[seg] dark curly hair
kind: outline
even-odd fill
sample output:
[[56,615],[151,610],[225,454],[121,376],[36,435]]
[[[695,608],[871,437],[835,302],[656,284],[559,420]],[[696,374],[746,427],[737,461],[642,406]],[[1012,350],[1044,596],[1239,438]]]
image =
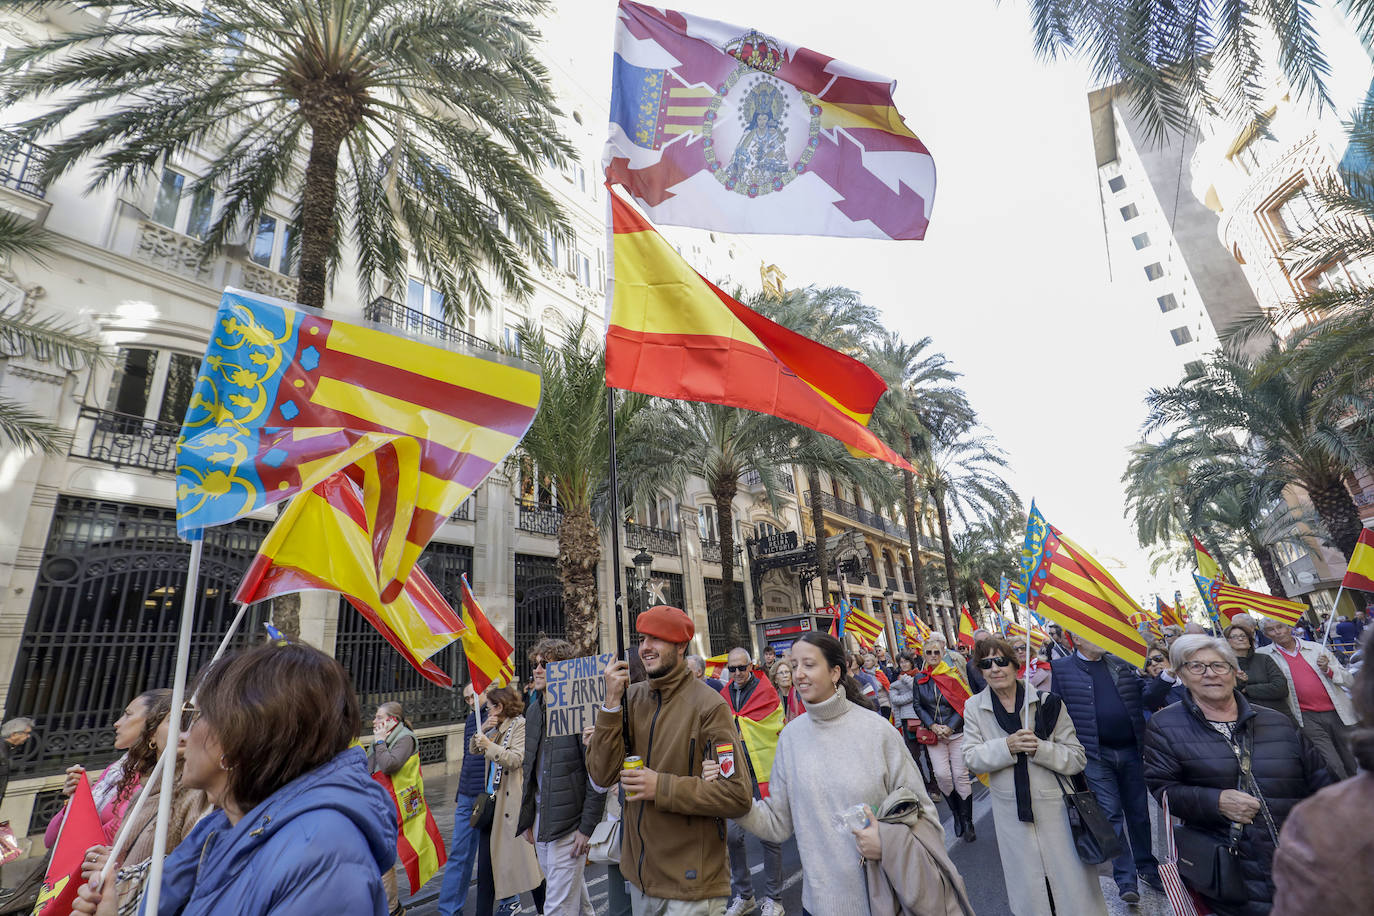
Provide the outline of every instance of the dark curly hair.
[[159,727],[171,711],[171,689],[158,688],[141,693],[136,699],[145,702],[145,718],[142,733],[127,753],[123,771],[116,789],[115,798],[121,803],[129,800],[137,786],[152,773],[162,749],[154,747],[154,738]]

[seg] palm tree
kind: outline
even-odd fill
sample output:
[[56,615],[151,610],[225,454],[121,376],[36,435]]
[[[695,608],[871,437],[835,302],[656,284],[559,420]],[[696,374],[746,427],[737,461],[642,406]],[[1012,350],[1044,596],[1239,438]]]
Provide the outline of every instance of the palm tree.
[[149,0],[34,0],[40,13],[69,16],[76,6],[97,23],[7,54],[2,73],[12,99],[55,103],[17,128],[28,140],[53,135],[47,180],[93,159],[92,188],[114,181],[143,182],[186,150],[206,150],[213,164],[195,184],[196,193],[223,186],[224,204],[205,236],[211,252],[237,238],[277,193],[300,201],[292,225],[299,242],[299,303],[322,309],[347,238],[353,245],[364,299],[384,280],[403,285],[411,258],[443,295],[451,317],[461,321],[466,303],[485,308],[489,301],[486,271],[512,295],[525,296],[533,290],[526,258],[542,261],[545,232],[566,232],[562,212],[533,171],[546,161],[560,163],[571,150],[556,129],[554,96],[535,48],[539,35],[530,22],[549,9],[546,0],[238,0],[186,4]]
[[[19,313],[0,312],[0,335],[15,352],[27,352],[46,363],[73,365],[96,363],[104,358],[102,344],[77,326],[50,318],[32,318]],[[70,443],[70,432],[44,416],[34,413],[18,400],[0,397],[0,438],[21,450],[38,450],[53,454],[63,453]],[[19,255],[40,261],[53,251],[51,236],[43,230],[7,211],[0,211],[0,260]]]
[[[950,528],[951,511],[966,527],[974,519],[983,519],[1007,512],[1017,497],[999,474],[1008,462],[990,436],[980,432],[976,426],[954,417],[944,417],[928,426],[928,433],[921,441],[917,463],[927,495],[936,511],[943,551],[945,575],[950,598],[957,602],[958,593]],[[946,620],[947,637],[952,641],[954,637],[950,622]]]
[[1284,365],[1277,346],[1253,363],[1221,354],[1199,369],[1191,370],[1179,385],[1150,391],[1145,401],[1149,410],[1144,431],[1190,429],[1212,437],[1211,448],[1221,457],[1253,462],[1255,474],[1277,489],[1293,485],[1305,490],[1335,546],[1349,559],[1362,528],[1358,510],[1344,480],[1358,467],[1374,463],[1374,436],[1362,411],[1362,397],[1329,398]]

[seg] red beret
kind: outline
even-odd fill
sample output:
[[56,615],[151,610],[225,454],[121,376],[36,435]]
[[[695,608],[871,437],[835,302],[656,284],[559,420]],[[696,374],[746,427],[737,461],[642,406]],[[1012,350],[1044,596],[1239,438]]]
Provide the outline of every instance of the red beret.
[[662,605],[651,608],[641,613],[636,620],[636,629],[642,634],[678,644],[690,641],[695,633],[695,627],[690,617],[682,610],[671,606]]

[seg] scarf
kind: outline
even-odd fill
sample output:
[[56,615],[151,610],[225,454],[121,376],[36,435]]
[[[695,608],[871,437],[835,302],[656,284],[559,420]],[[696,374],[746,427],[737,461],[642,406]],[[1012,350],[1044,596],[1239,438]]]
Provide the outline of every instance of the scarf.
[[971,693],[968,686],[960,676],[960,672],[943,659],[940,663],[930,666],[919,672],[913,672],[916,682],[923,685],[933,680],[944,699],[963,717],[965,704]]
[[[1017,753],[1014,767],[1014,781],[1018,821],[1029,823],[1034,822],[1030,796],[1028,755],[1024,753]],[[996,721],[1008,735],[1023,729],[1020,712],[1026,701],[1024,683],[1017,682],[1015,708],[1011,711],[1006,710],[998,696],[990,691],[990,698]]]

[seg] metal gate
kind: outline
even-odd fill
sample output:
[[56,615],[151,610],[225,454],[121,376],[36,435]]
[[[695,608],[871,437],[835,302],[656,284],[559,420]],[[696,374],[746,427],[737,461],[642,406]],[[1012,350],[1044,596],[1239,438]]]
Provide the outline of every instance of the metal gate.
[[[12,754],[14,775],[51,774],[73,763],[96,767],[115,757],[113,723],[130,700],[146,689],[172,685],[181,607],[190,553],[189,544],[177,537],[174,510],[62,495],[58,497],[7,697],[5,719],[25,715],[35,720],[35,737]],[[212,656],[237,610],[230,600],[271,522],[245,520],[206,530],[189,669],[193,675]],[[234,644],[242,647],[258,636],[266,605],[251,608]]]
[[566,638],[566,625],[563,609],[563,587],[557,571],[557,558],[544,556],[516,554],[514,586],[514,628],[515,670],[522,683],[527,683],[531,673],[528,657],[529,651],[542,637]]
[[[351,676],[363,710],[364,722],[368,721],[373,710],[384,701],[399,701],[416,727],[460,722],[465,714],[461,690],[442,687],[422,677],[346,600],[340,598],[335,655]],[[461,575],[471,575],[473,550],[469,546],[431,542],[418,563],[455,610],[461,606]],[[434,655],[431,659],[459,685],[467,681],[466,660],[459,640]]]
[[739,580],[733,583],[735,596],[732,608],[727,610],[723,605],[723,580],[714,578],[704,578],[704,587],[707,605],[707,618],[710,640],[710,653],[714,656],[738,646],[749,647],[748,623],[745,610],[745,596],[743,583]]

